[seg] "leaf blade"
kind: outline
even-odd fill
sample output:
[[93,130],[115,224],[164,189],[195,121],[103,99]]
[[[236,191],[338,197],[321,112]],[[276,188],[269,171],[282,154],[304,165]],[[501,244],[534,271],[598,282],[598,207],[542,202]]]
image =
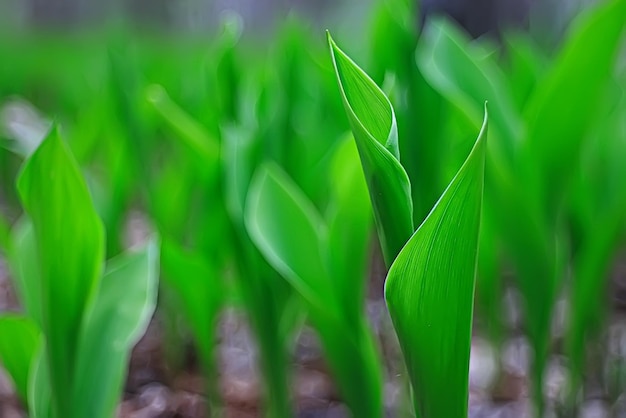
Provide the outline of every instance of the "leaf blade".
[[354,136],[367,182],[379,236],[386,264],[390,266],[396,256],[413,232],[413,210],[410,181],[406,172],[400,163],[396,122],[391,104],[382,91],[364,71],[359,67],[339,48],[328,34],[328,41],[332,59],[345,108]]
[[0,362],[11,377],[14,383],[16,391],[22,401],[28,400],[28,381],[34,356],[41,339],[40,331],[34,322],[28,318],[15,315],[2,315],[0,318]]
[[60,137],[57,128],[53,127],[48,135],[24,165],[18,179],[18,190],[25,209],[32,219],[36,237],[41,276],[42,311],[43,331],[46,336],[52,389],[55,409],[61,416],[69,416],[72,408],[70,397],[76,352],[76,343],[84,312],[94,296],[99,284],[104,257],[104,231],[77,163]]
[[[100,292],[85,320],[79,345],[74,378],[72,418],[82,417],[107,418],[113,416],[121,393],[131,349],[145,330],[156,306],[158,274],[158,249],[156,243],[151,242],[141,252],[130,254],[123,254],[111,260],[104,275]],[[97,381],[97,388],[92,384]]]
[[[385,296],[407,365],[415,396],[416,414],[422,418],[448,417],[459,418],[467,417],[468,378],[473,300],[482,197],[486,142],[487,112],[483,126],[472,151],[434,208],[397,257],[388,274],[385,286]],[[451,400],[449,393],[455,393]]]

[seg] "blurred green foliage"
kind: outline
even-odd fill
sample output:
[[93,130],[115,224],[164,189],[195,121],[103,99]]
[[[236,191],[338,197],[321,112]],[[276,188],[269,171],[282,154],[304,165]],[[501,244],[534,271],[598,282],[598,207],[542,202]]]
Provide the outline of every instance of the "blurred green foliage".
[[[626,208],[626,99],[626,73],[619,57],[626,24],[626,0],[608,0],[586,9],[575,19],[557,48],[548,50],[527,33],[504,33],[500,43],[487,38],[473,40],[451,21],[436,17],[417,29],[413,1],[382,0],[374,12],[370,32],[339,41],[348,53],[355,44],[369,52],[357,60],[382,90],[368,88],[346,54],[329,53],[323,33],[312,32],[297,18],[286,21],[268,44],[243,35],[237,16],[226,16],[216,38],[138,33],[125,26],[78,34],[37,33],[0,37],[0,248],[9,258],[20,300],[30,319],[1,318],[0,327],[30,348],[39,380],[51,379],[51,396],[71,403],[74,375],[77,335],[86,307],[95,301],[103,261],[126,251],[129,214],[139,211],[161,237],[159,314],[165,323],[173,363],[187,340],[195,342],[215,417],[220,411],[215,325],[226,306],[245,311],[259,347],[259,366],[264,380],[265,417],[293,416],[290,363],[295,337],[306,317],[320,335],[324,352],[342,396],[356,417],[381,416],[383,404],[380,354],[363,309],[373,257],[382,257],[388,269],[399,254],[421,246],[409,241],[415,230],[440,214],[431,211],[470,154],[481,126],[484,102],[489,102],[489,139],[485,144],[485,180],[476,287],[476,317],[497,347],[507,335],[502,298],[506,287],[516,287],[522,295],[523,329],[533,348],[531,392],[538,416],[545,414],[544,373],[555,347],[552,326],[557,298],[570,301],[563,352],[569,360],[568,408],[578,406],[590,341],[602,339],[611,310],[606,289],[614,257],[623,243]],[[76,163],[56,166],[72,185],[64,196],[45,181],[50,165],[67,152]],[[0,342],[0,357],[14,378],[20,396],[26,395],[23,357],[6,352]],[[41,330],[47,340],[46,356],[33,347],[32,328]],[[42,274],[43,294],[25,290],[36,274]],[[468,306],[474,276],[457,296]],[[19,218],[23,209],[32,219],[37,240]],[[33,264],[15,254],[32,254],[36,248],[40,263]],[[54,404],[60,416],[69,416],[69,404]],[[470,323],[471,309],[450,323]],[[60,136],[42,143],[54,123]],[[56,248],[67,238],[76,238],[65,251]],[[65,284],[57,288],[49,284],[62,275]],[[53,328],[47,321],[50,315],[60,315]],[[19,166],[30,160],[17,183]],[[421,373],[411,360],[409,373]],[[83,209],[73,214],[64,204]],[[444,258],[452,243],[440,248]],[[380,252],[372,235],[380,236]]]

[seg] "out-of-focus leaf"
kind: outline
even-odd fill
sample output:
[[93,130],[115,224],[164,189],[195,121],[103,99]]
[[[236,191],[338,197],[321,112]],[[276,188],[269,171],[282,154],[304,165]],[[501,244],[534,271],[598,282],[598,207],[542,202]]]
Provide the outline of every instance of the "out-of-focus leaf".
[[[357,300],[347,301],[348,285],[363,287],[354,280],[362,280],[362,276],[353,278],[338,275],[349,272],[345,266],[335,271],[333,267],[342,261],[340,257],[332,258],[325,225],[313,206],[287,175],[278,167],[272,164],[265,164],[259,168],[252,182],[246,208],[246,225],[251,238],[270,264],[286,278],[308,303],[310,318],[320,335],[325,352],[343,398],[355,416],[380,417],[382,413],[381,376],[376,350],[368,328],[361,314],[362,301]],[[334,233],[347,233],[361,222],[355,219],[353,224],[334,225]],[[340,236],[333,241],[339,251],[345,250]],[[362,231],[353,231],[355,238],[362,235]],[[358,296],[359,289],[355,287],[354,299]],[[356,273],[361,269],[357,266]]]
[[222,14],[220,23],[221,31],[217,44],[215,54],[216,65],[212,73],[214,85],[217,94],[215,98],[222,114],[226,119],[232,121],[236,119],[238,115],[238,105],[237,101],[239,97],[240,83],[239,59],[236,47],[240,39],[243,27],[243,21],[239,14],[232,12]]
[[[288,367],[289,347],[293,331],[304,315],[302,300],[293,290],[292,286],[285,280],[267,262],[252,242],[245,228],[244,222],[245,202],[253,172],[258,156],[256,151],[259,145],[250,129],[244,127],[251,123],[247,121],[240,127],[229,127],[223,130],[223,150],[225,175],[225,201],[233,226],[238,272],[240,283],[238,289],[248,313],[251,327],[259,343],[259,367],[263,375],[265,390],[265,415],[280,418],[286,418],[293,415],[289,387],[290,383]],[[251,105],[251,101],[241,101]]]
[[330,263],[330,270],[335,277],[334,281],[338,296],[341,300],[345,310],[358,317],[362,314],[362,306],[365,294],[366,258],[369,247],[370,228],[372,217],[367,187],[360,164],[358,153],[354,140],[350,137],[343,140],[335,151],[331,168],[331,191],[330,206],[325,216],[328,227],[328,239]]
[[490,130],[496,141],[490,141],[489,150],[497,153],[498,158],[505,158],[505,162],[511,162],[523,131],[523,124],[508,93],[508,87],[500,71],[491,60],[480,60],[478,56],[473,55],[470,40],[450,22],[442,18],[430,20],[424,29],[418,45],[417,54],[417,63],[427,81],[452,103],[465,111],[472,120],[478,120],[485,101],[493,103],[493,108],[490,112]]
[[326,306],[331,310],[336,307],[328,300],[334,298],[322,251],[327,239],[326,227],[316,209],[297,187],[279,167],[268,162],[259,168],[252,181],[245,210],[245,223],[251,238],[265,257],[298,291],[311,304],[318,307]]
[[35,354],[41,341],[41,333],[36,324],[28,318],[15,315],[7,315],[0,316],[0,363],[12,379],[17,393],[23,402],[28,400],[28,381]]
[[223,282],[221,283],[218,271],[209,262],[206,258],[196,253],[186,251],[170,239],[164,239],[162,245],[162,259],[163,281],[168,287],[176,293],[185,317],[191,328],[199,350],[199,355],[205,365],[205,373],[215,373],[215,370],[209,370],[213,365],[211,359],[213,355],[215,343],[215,335],[214,328],[218,313],[225,299]]
[[514,33],[505,35],[504,40],[506,47],[506,55],[505,62],[503,66],[504,74],[508,80],[508,84],[511,90],[511,96],[516,105],[517,109],[521,112],[525,106],[528,99],[536,87],[537,83],[543,75],[546,65],[545,58],[541,55],[537,45],[534,45],[529,37],[524,34]]
[[42,342],[34,353],[34,357],[31,365],[31,369],[28,381],[28,405],[29,413],[32,418],[52,418],[52,395],[51,384],[48,367],[48,357],[45,343]]
[[437,417],[462,418],[467,417],[469,361],[474,290],[482,201],[487,128],[487,113],[484,122],[473,150],[429,215],[413,235],[396,259],[388,274],[385,286],[385,296],[406,362],[414,393],[415,409],[419,418],[433,418]]
[[171,99],[163,87],[159,85],[152,85],[146,91],[146,98],[160,116],[187,146],[191,148],[197,155],[201,157],[203,165],[207,170],[213,171],[217,169],[220,157],[220,145],[218,140],[214,138],[196,121],[175,103]]
[[0,133],[2,133],[2,139],[0,139],[0,145],[13,152],[21,157],[26,158],[37,148],[50,129],[51,123],[40,114],[39,110],[26,100],[16,98],[8,100],[0,106]]
[[113,416],[121,395],[131,350],[146,329],[156,306],[158,275],[158,245],[152,241],[140,252],[121,255],[109,261],[101,283],[101,287],[94,304],[85,317],[78,347],[73,388],[71,417],[78,418],[84,417],[109,418]]
[[409,72],[411,68],[407,63],[412,63],[415,44],[417,37],[415,25],[415,2],[408,0],[386,0],[379,2],[377,10],[373,14],[373,20],[371,30],[371,42],[372,58],[370,74],[377,83],[382,83],[388,70],[392,71],[402,80],[408,80],[411,76]]
[[50,378],[57,412],[64,416],[71,417],[72,403],[71,393],[75,359],[78,354],[76,344],[86,308],[92,302],[99,285],[104,256],[104,238],[103,227],[93,206],[89,192],[76,162],[58,134],[57,128],[53,129],[39,147],[25,163],[18,180],[18,188],[23,204],[33,223],[40,262],[43,330],[47,340],[47,350],[50,361]]
[[12,233],[12,243],[13,249],[9,254],[9,262],[12,273],[13,281],[18,297],[23,307],[28,315],[40,329],[43,329],[41,284],[41,276],[39,263],[32,261],[38,259],[38,254],[32,222],[26,217],[22,217],[14,227]]
[[344,105],[354,136],[367,182],[382,249],[386,264],[390,265],[413,232],[413,214],[410,183],[407,174],[400,163],[396,122],[392,106],[382,91],[334,42],[328,33],[328,40],[331,54]]
[[10,243],[9,232],[10,228],[9,227],[9,223],[0,212],[0,250],[6,253],[9,247]]
[[244,228],[243,222],[244,218],[245,204],[250,183],[258,159],[257,144],[251,129],[247,128],[230,126],[224,129],[223,153],[225,177],[225,202],[232,221],[239,227]]
[[[567,345],[570,361],[572,400],[574,400],[584,375],[586,362],[586,351],[591,341],[596,341],[602,333],[604,321],[610,307],[605,303],[611,264],[616,254],[626,221],[626,190],[623,186],[623,180],[626,175],[626,143],[622,134],[624,125],[624,112],[626,108],[626,102],[622,96],[622,101],[613,112],[604,111],[592,140],[587,143],[583,153],[582,169],[578,174],[572,192],[572,215],[575,227],[571,292],[571,311],[567,341]],[[612,106],[605,101],[604,106]],[[606,114],[611,114],[611,118],[606,118]]]
[[489,206],[484,204],[481,225],[480,242],[477,269],[476,300],[476,310],[479,311],[479,315],[485,322],[485,326],[491,340],[497,345],[501,343],[504,336],[503,305],[502,301],[503,289],[503,284],[502,273],[500,268],[501,254],[492,215],[488,212]]
[[613,0],[598,5],[594,9],[583,14],[575,21],[566,42],[545,79],[539,82],[524,112],[525,118],[528,122],[528,133],[525,150],[529,180],[537,182],[531,186],[537,187],[549,210],[557,209],[564,191],[571,179],[572,171],[575,166],[572,162],[576,161],[600,95],[613,67],[622,35],[626,26],[626,0]]
[[343,326],[335,321],[329,322],[325,321],[326,316],[312,311],[311,316],[322,341],[324,352],[338,385],[341,396],[350,409],[353,417],[381,418],[383,414],[383,403],[382,374],[380,368],[380,358],[376,348],[376,344],[366,323],[363,319],[356,323],[350,323],[348,327]]

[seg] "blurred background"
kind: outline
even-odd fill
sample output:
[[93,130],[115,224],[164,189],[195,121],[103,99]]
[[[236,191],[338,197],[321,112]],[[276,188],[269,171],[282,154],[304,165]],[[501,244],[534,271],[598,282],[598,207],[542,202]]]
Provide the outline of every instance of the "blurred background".
[[[36,148],[54,121],[79,162],[107,231],[107,257],[111,257],[157,233],[163,241],[159,306],[147,333],[134,350],[118,416],[125,418],[178,417],[349,417],[351,407],[327,362],[318,331],[306,318],[306,303],[257,250],[244,228],[244,204],[253,171],[267,159],[277,163],[324,217],[346,199],[336,197],[337,162],[349,129],[325,40],[325,30],[389,95],[398,119],[401,155],[414,189],[415,224],[419,225],[463,161],[477,135],[485,99],[493,107],[489,141],[501,163],[488,167],[470,370],[470,418],[562,417],[608,418],[626,417],[626,168],[626,56],[623,39],[624,18],[611,33],[599,31],[612,14],[603,9],[622,0],[224,0],[3,0],[0,4],[0,215],[13,226],[23,213],[15,184],[21,163]],[[350,264],[362,278],[361,307],[379,351],[385,417],[409,417],[409,395],[398,344],[382,296],[385,269],[371,218]],[[0,313],[23,310],[11,282],[10,264],[0,251]],[[0,373],[0,418],[18,418],[27,416],[7,377]],[[498,185],[493,167],[510,167],[510,185]],[[222,151],[218,159],[202,145],[208,142]]]
[[[290,13],[297,13],[320,28],[331,23],[343,22],[346,27],[355,30],[362,29],[373,10],[373,0],[356,1],[344,0],[333,1],[325,0],[316,1],[310,0],[239,0],[205,1],[197,0],[179,1],[157,0],[153,1],[141,0],[98,2],[87,0],[6,0],[0,6],[0,22],[4,28],[22,31],[39,27],[57,28],[67,30],[72,30],[100,25],[112,20],[124,20],[136,25],[149,27],[163,31],[196,32],[210,34],[216,31],[221,13],[228,10],[239,14],[248,30],[254,36],[266,33]],[[435,13],[445,13],[453,17],[474,37],[489,32],[497,32],[498,28],[512,26],[528,28],[530,22],[545,35],[555,36],[562,32],[568,21],[578,12],[595,0],[503,0],[422,0],[419,6],[421,17]]]

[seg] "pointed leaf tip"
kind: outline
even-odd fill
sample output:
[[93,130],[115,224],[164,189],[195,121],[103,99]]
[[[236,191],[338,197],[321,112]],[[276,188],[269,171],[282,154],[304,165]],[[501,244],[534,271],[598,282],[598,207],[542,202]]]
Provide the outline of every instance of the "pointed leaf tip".
[[413,232],[413,211],[410,182],[406,172],[400,163],[396,124],[392,105],[382,91],[368,75],[337,46],[329,35],[329,46],[337,80],[348,119],[356,142],[364,173],[367,180],[370,197],[374,211],[378,233],[386,265],[390,266],[396,256]]

